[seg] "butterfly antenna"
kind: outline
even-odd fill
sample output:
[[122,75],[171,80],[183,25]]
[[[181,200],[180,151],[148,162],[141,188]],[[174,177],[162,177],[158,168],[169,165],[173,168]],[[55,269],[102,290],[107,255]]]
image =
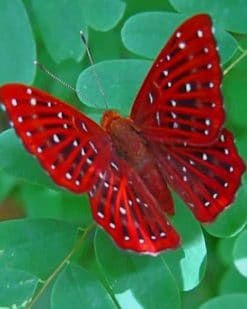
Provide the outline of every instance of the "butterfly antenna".
[[98,88],[103,98],[107,109],[109,108],[109,106],[101,81],[97,72],[94,66],[95,64],[95,62],[94,61],[88,45],[87,40],[82,30],[80,32],[80,36],[86,51],[90,64],[92,67],[93,73],[95,77]]
[[49,71],[45,66],[36,60],[35,59],[34,63],[38,68],[49,76],[53,79],[57,81],[63,85],[64,86],[70,89],[76,93],[76,89],[64,81],[54,74]]

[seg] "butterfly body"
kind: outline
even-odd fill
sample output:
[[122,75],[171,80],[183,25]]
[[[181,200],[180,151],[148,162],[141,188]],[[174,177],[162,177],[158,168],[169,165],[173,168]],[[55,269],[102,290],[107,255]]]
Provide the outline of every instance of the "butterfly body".
[[106,129],[107,133],[111,136],[114,148],[119,156],[129,164],[130,164],[145,184],[146,190],[150,192],[156,200],[158,205],[171,215],[174,213],[172,200],[171,197],[164,188],[166,188],[166,183],[159,169],[159,164],[157,159],[151,149],[150,142],[145,137],[141,129],[134,122],[131,118],[124,118],[114,111],[108,111],[103,115],[102,122],[102,127]]
[[150,70],[136,98],[128,118],[124,118],[114,111],[105,112],[100,126],[82,113],[64,102],[36,88],[19,84],[10,84],[0,87],[0,98],[18,135],[29,152],[36,156],[43,167],[57,184],[77,193],[88,193],[93,216],[96,222],[107,231],[119,247],[137,252],[155,255],[163,250],[177,247],[180,242],[179,236],[168,220],[167,215],[174,214],[174,206],[167,184],[178,193],[199,221],[210,222],[234,201],[235,195],[241,183],[241,177],[245,170],[245,165],[238,153],[231,133],[223,128],[225,116],[221,91],[222,73],[217,46],[212,29],[212,21],[208,15],[200,14],[185,21],[174,33],[171,38],[161,51]]

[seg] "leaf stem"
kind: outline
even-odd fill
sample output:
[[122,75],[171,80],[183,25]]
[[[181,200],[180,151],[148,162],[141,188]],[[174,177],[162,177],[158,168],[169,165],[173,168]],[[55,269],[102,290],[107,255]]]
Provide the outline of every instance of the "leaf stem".
[[75,244],[71,250],[68,254],[61,262],[53,272],[44,283],[40,290],[38,292],[32,300],[30,304],[29,304],[27,308],[29,309],[33,308],[32,307],[38,300],[44,292],[48,286],[51,282],[63,268],[64,266],[70,262],[70,260],[73,256],[78,250],[82,245],[85,239],[89,233],[95,226],[94,222],[85,229],[83,234],[82,235]]
[[233,69],[243,58],[247,56],[247,50],[244,50],[241,55],[226,68],[223,73],[225,75],[229,73],[229,71]]

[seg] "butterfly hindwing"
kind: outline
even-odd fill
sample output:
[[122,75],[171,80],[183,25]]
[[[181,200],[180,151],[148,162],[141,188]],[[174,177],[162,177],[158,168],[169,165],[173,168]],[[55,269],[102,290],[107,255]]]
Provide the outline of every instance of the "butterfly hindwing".
[[160,163],[160,169],[170,185],[188,205],[198,220],[202,222],[209,222],[214,220],[217,215],[233,202],[236,192],[240,185],[241,176],[245,170],[244,163],[238,154],[234,144],[232,135],[228,130],[224,129],[215,144],[209,147],[185,147],[182,145],[170,146],[168,150],[164,145],[156,144],[153,149]]
[[121,159],[113,155],[111,162],[107,169],[99,175],[98,180],[89,193],[90,200],[94,217],[98,224],[104,228],[113,238],[119,247],[142,253],[156,254],[160,251],[165,249],[178,247],[179,241],[179,237],[167,219],[164,212],[150,193],[145,185],[135,171]]
[[222,96],[220,88],[222,78],[222,74],[216,42],[214,38],[212,23],[209,16],[201,14],[193,17],[188,20],[177,29],[156,59],[141,88],[134,103],[131,113],[131,117],[142,129],[148,138],[174,144],[175,143],[193,145],[206,145],[211,143],[218,137],[224,121],[224,112],[222,102]]
[[27,149],[38,158],[41,164],[57,184],[78,193],[88,191],[92,186],[101,170],[105,168],[108,162],[110,155],[112,146],[109,137],[105,131],[94,122],[74,108],[54,97],[38,89],[19,84],[9,84],[0,88],[0,99],[7,111],[11,122]]

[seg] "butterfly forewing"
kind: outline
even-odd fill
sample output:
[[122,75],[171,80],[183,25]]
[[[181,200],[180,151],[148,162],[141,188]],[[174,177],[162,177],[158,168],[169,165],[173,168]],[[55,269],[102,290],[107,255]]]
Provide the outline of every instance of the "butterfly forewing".
[[67,104],[48,94],[35,88],[17,84],[11,84],[0,87],[0,98],[4,105],[8,113],[12,124],[28,150],[38,158],[42,165],[49,173],[56,183],[78,193],[88,191],[92,186],[101,170],[105,168],[108,162],[111,151],[111,142],[108,135],[98,125],[83,114]]
[[94,218],[113,238],[119,247],[139,252],[148,253],[155,255],[162,250],[170,248],[175,248],[179,243],[179,237],[168,221],[163,212],[140,178],[136,173],[126,162],[114,155],[110,164],[104,173],[100,174],[98,180],[93,188],[89,193],[90,200]]
[[201,14],[193,17],[179,27],[165,46],[155,61],[140,90],[135,101],[132,109],[131,116],[134,120],[143,130],[147,137],[153,140],[158,140],[173,144],[206,145],[212,143],[218,136],[224,121],[224,112],[222,104],[222,97],[220,89],[222,75],[217,47],[213,34],[212,22],[209,16]]
[[217,215],[233,202],[236,192],[240,185],[240,179],[245,169],[245,165],[239,155],[233,142],[233,138],[231,133],[224,129],[221,134],[217,142],[213,146],[207,147],[194,147],[174,146],[168,149],[163,146],[158,145],[158,149],[154,145],[154,150],[161,164],[160,167],[166,179],[173,189],[178,192],[181,197],[191,209],[199,221],[209,222],[214,220]]

